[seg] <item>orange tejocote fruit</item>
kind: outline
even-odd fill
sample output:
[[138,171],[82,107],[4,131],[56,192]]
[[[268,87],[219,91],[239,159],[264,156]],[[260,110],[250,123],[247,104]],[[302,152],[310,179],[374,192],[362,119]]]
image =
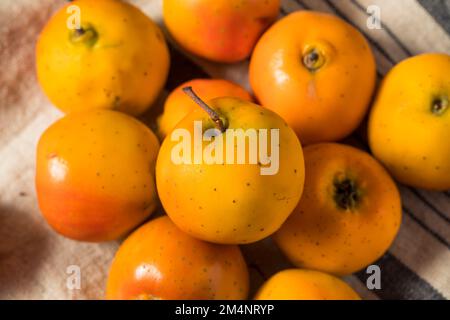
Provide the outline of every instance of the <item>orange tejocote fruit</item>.
[[[158,195],[167,214],[180,229],[194,237],[207,241],[224,244],[239,244],[255,242],[271,235],[282,225],[297,204],[302,194],[304,179],[304,168],[302,147],[295,133],[280,116],[273,112],[250,102],[230,97],[215,98],[206,104],[197,95],[195,99],[204,109],[199,107],[181,120],[163,142],[157,159],[156,176]],[[194,96],[192,88],[183,89]]]
[[182,47],[191,53],[210,60],[218,62],[230,63],[239,61],[248,57],[262,32],[277,18],[279,12],[280,0],[182,0],[164,0],[163,5],[164,20],[171,34]]
[[106,293],[107,299],[183,299],[246,299],[249,288],[249,277],[246,264],[238,246],[226,246],[213,244],[193,238],[178,229],[166,215],[151,221],[142,226],[128,237],[118,250],[112,264],[109,274]]
[[115,239],[122,236],[141,223],[150,215],[157,205],[157,197],[154,176],[155,164],[159,146],[156,136],[143,124],[128,115],[110,110],[89,110],[68,115],[53,124],[42,134],[37,147],[36,188],[39,205],[42,213],[51,226],[62,235],[78,240],[95,242]]
[[363,118],[367,109],[375,86],[376,74],[374,57],[366,40],[356,29],[338,17],[324,13],[300,11],[291,14],[275,23],[261,38],[256,46],[251,59],[249,75],[251,84],[256,96],[262,105],[280,114],[296,132],[303,144],[331,141],[336,141],[350,134],[359,124]]
[[278,232],[274,234],[274,239],[281,249],[296,266],[341,275],[353,273],[367,266],[383,255],[389,247],[397,234],[401,221],[401,205],[399,193],[395,184],[383,167],[367,153],[349,146],[332,143],[323,143],[304,147],[305,165],[305,186],[303,195],[296,208]]
[[[169,67],[169,52],[162,32],[154,22],[133,5],[117,0],[78,0],[66,4],[50,20],[41,32],[36,48],[36,60],[37,76],[42,88],[49,98],[58,108],[67,113],[96,108],[117,110],[133,115],[141,114],[155,101],[165,82]],[[78,15],[80,24],[76,26]]]
[[373,153],[387,168],[392,175],[399,181],[410,186],[438,190],[450,190],[450,55],[439,53],[429,53],[416,56],[402,61],[391,70],[385,78],[382,83],[369,117],[369,143]]
[[164,112],[158,119],[158,132],[161,137],[166,137],[179,121],[183,119],[187,114],[194,110],[198,109],[198,105],[189,98],[182,90],[182,88],[191,86],[199,96],[200,95],[205,101],[220,97],[234,97],[249,101],[253,100],[250,94],[242,87],[230,81],[221,79],[194,79],[184,83],[171,92],[166,101],[164,107]]
[[289,269],[277,273],[264,283],[258,292],[255,298],[258,300],[360,300],[359,295],[346,283],[340,279],[328,274],[317,271],[298,269]]

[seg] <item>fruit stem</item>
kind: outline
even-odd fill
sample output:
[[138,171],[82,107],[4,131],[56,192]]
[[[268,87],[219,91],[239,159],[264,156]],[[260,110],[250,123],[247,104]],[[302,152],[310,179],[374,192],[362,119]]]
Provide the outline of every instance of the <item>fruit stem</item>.
[[223,122],[218,113],[204,102],[193,90],[191,86],[187,86],[189,87],[185,87],[181,90],[186,94],[204,110],[206,111],[216,126],[222,133],[226,131],[226,129]]

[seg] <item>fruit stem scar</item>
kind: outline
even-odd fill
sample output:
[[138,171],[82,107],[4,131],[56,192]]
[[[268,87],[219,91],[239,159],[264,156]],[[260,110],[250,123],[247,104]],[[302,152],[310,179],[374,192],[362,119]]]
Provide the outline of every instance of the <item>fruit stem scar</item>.
[[75,44],[84,44],[90,47],[91,47],[97,42],[98,38],[98,34],[96,30],[92,27],[91,26],[88,26],[84,27],[79,27],[81,28],[74,29],[70,35],[70,41]]
[[333,184],[334,186],[334,200],[338,207],[345,210],[352,210],[356,208],[361,198],[361,193],[356,182],[352,179],[345,177],[347,178],[341,179],[336,178]]
[[204,102],[193,90],[191,86],[187,86],[189,87],[185,87],[181,90],[186,94],[204,110],[206,111],[212,120],[215,124],[215,125],[222,133],[226,131],[225,125],[224,124],[218,113]]
[[78,36],[82,36],[85,32],[83,28],[79,27],[81,28],[75,29],[74,34],[74,35]]
[[309,71],[314,72],[316,71],[324,65],[325,61],[325,59],[323,55],[320,51],[315,48],[310,48],[307,52],[303,54],[302,60],[303,64]]
[[431,112],[436,115],[441,115],[447,110],[449,105],[449,101],[447,97],[443,96],[441,97],[440,97],[433,99],[431,107]]

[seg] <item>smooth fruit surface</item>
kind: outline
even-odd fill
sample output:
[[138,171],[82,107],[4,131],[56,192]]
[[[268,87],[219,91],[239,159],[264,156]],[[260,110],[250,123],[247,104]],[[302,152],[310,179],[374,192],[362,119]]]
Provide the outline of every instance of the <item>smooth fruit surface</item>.
[[328,274],[316,271],[297,269],[289,269],[277,273],[268,280],[260,289],[256,296],[256,300],[360,300],[359,296],[350,286],[340,279]]
[[[50,20],[41,32],[36,48],[36,65],[38,79],[45,93],[56,106],[66,113],[89,109],[112,109],[135,115],[142,113],[155,101],[165,82],[169,67],[169,55],[167,46],[162,32],[154,22],[135,7],[122,1],[112,0],[78,0],[65,4]],[[79,8],[81,30],[70,30],[66,24],[76,21],[75,16],[76,12],[66,10],[75,6]]]
[[146,219],[156,207],[157,199],[154,172],[159,143],[155,135],[144,125],[130,116],[110,110],[92,110],[84,112],[71,114],[54,123],[42,134],[37,147],[36,188],[39,205],[42,213],[52,227],[61,234],[74,239],[86,241],[103,241],[115,239],[123,235]]
[[286,255],[296,266],[341,275],[353,273],[374,262],[388,249],[398,232],[401,221],[401,207],[400,196],[395,184],[383,167],[367,153],[352,147],[333,143],[325,143],[304,147],[305,165],[305,188],[301,199],[296,208],[273,238]]
[[245,299],[248,294],[249,281],[247,267],[239,248],[235,246],[225,246],[208,243],[191,237],[181,231],[165,216],[156,219],[147,223],[134,232],[121,246],[116,254],[109,273],[106,294],[107,299]]
[[387,168],[396,179],[405,184],[416,187],[439,190],[450,190],[450,56],[446,54],[431,53],[417,56],[402,61],[391,70],[383,81],[370,115],[369,122],[369,142],[372,152]]
[[249,56],[256,42],[265,29],[278,17],[280,0],[200,0],[164,0],[163,5],[164,20],[171,34],[184,49],[196,55],[213,61],[230,63],[242,60]]
[[308,11],[300,11],[291,14],[276,22],[259,40],[252,55],[249,74],[251,85],[257,98],[263,106],[276,112],[285,119],[298,135],[302,144],[307,144],[338,140],[348,135],[359,125],[366,111],[374,89],[376,76],[374,58],[366,40],[356,29],[336,16]]
[[[208,163],[204,160],[195,165],[194,151],[190,155],[191,163],[177,163],[172,160],[172,153],[180,141],[169,136],[163,141],[157,161],[157,186],[160,199],[167,213],[178,227],[193,236],[210,242],[232,244],[255,242],[268,236],[278,229],[295,207],[302,193],[304,178],[304,168],[302,148],[294,132],[278,115],[253,103],[233,98],[218,98],[210,101],[210,106],[222,116],[227,124],[228,129],[240,129],[245,132],[249,129],[279,129],[279,159],[274,159],[279,169],[271,175],[261,175],[262,169],[271,167],[263,163],[260,156],[254,164],[249,161],[250,143],[246,143],[245,160],[241,165],[237,160],[237,152],[233,155],[231,163],[225,159],[222,163]],[[194,121],[202,121],[204,133],[207,128],[214,128],[214,124],[205,111],[199,108],[179,122],[171,135],[177,130],[187,131],[192,138],[194,134]],[[204,151],[211,142],[204,142],[199,147]],[[230,143],[231,148],[238,147],[236,139],[234,143]],[[226,138],[224,138],[224,158],[226,155]],[[194,149],[194,139],[188,144]]]
[[182,90],[182,88],[190,86],[206,101],[220,97],[234,97],[249,101],[253,101],[251,95],[244,89],[240,86],[230,81],[219,79],[194,79],[184,83],[171,92],[166,100],[163,113],[158,120],[159,133],[161,137],[165,137],[176,125],[180,121],[189,113],[194,110],[198,109],[198,105],[189,98]]

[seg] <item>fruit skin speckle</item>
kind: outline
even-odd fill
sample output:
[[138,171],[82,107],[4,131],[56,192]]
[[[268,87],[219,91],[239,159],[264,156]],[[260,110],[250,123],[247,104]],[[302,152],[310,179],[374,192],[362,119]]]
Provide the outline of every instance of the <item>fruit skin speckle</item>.
[[238,246],[225,246],[208,243],[196,239],[179,230],[166,215],[146,223],[130,235],[121,246],[116,254],[109,273],[106,294],[107,299],[247,299],[249,287],[249,276],[246,264]]
[[404,60],[395,66],[387,75],[382,83],[369,116],[368,135],[370,148],[375,157],[383,163],[394,178],[404,184],[415,187],[441,191],[450,190],[450,83],[450,54],[430,53],[416,56]]
[[[136,116],[141,114],[151,106],[161,91],[167,78],[170,62],[169,51],[161,30],[153,21],[137,8],[123,1],[109,0],[77,0],[66,4],[52,17],[41,32],[36,47],[36,67],[38,80],[43,90],[55,106],[64,112],[68,113],[91,109],[112,109]],[[81,31],[70,31],[67,27],[68,14],[66,8],[74,5],[78,6],[81,13]]]
[[[224,115],[229,129],[238,128],[245,131],[250,128],[257,129],[279,128],[279,171],[273,175],[261,175],[262,164],[223,164],[175,164],[172,160],[172,150],[180,142],[171,140],[169,136],[163,142],[158,156],[156,174],[158,193],[162,204],[168,215],[180,229],[197,238],[215,243],[228,244],[239,244],[255,242],[269,236],[279,228],[295,207],[302,193],[304,178],[304,165],[301,145],[293,130],[285,126],[285,122],[277,115],[269,110],[264,110],[264,116],[260,116],[261,106],[245,101],[231,98],[217,98],[209,101],[210,107]],[[193,135],[194,121],[201,121],[206,125],[213,125],[207,113],[199,107],[178,123],[175,129],[185,129]],[[291,174],[297,169],[297,175]]]
[[340,140],[348,135],[358,127],[368,109],[376,81],[376,64],[368,42],[358,30],[337,16],[313,11],[300,10],[293,12],[274,23],[262,36],[255,47],[250,61],[249,72],[250,83],[256,98],[263,106],[276,112],[294,129],[303,145]]
[[[36,188],[39,205],[42,213],[52,227],[58,232],[72,239],[95,242],[116,239],[141,223],[152,213],[156,206],[157,200],[154,172],[159,143],[155,135],[145,125],[125,114],[107,110],[91,110],[66,116],[53,124],[44,132],[39,141],[37,149],[36,178]],[[136,148],[137,143],[142,148]]]
[[345,275],[358,271],[377,260],[391,245],[399,230],[402,214],[400,195],[395,183],[380,163],[366,152],[346,145],[334,143],[323,143],[308,146],[304,148],[306,178],[304,192],[297,206],[284,224],[273,236],[274,241],[296,267],[317,270],[337,275]]

